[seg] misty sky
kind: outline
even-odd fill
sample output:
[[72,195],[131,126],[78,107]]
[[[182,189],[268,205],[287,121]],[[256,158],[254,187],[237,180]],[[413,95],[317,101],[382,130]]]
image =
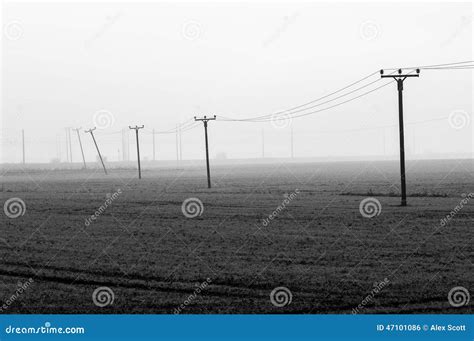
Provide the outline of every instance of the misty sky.
[[[150,129],[168,130],[196,115],[212,115],[243,118],[268,114],[304,103],[344,86],[382,68],[436,64],[472,60],[472,31],[474,16],[472,4],[407,3],[387,4],[368,3],[350,4],[322,3],[168,4],[136,3],[12,3],[3,5],[2,66],[2,162],[21,162],[21,130],[25,129],[27,162],[48,162],[57,156],[65,161],[65,127],[93,127],[95,114],[101,110],[111,114],[111,125],[95,133],[104,154],[112,161],[122,158],[122,128],[143,123],[146,129],[141,132],[142,157],[151,159],[152,153]],[[472,154],[473,144],[472,102],[473,96],[473,70],[423,70],[420,77],[406,80],[404,95],[407,157],[412,159],[437,154],[449,157]],[[292,120],[295,157],[348,156],[398,156],[398,113],[396,85],[392,84],[369,95],[333,109]],[[288,157],[290,153],[290,125],[280,129],[269,123],[216,122],[209,123],[210,152],[212,157],[224,152],[228,158],[260,158],[262,128],[265,136],[265,154],[269,157]],[[183,159],[203,159],[203,129],[201,125],[182,134]],[[158,159],[175,159],[175,134],[156,135]],[[95,152],[90,135],[81,134],[87,161],[95,160]],[[454,113],[472,120],[459,129],[454,128],[448,117]],[[80,153],[76,135],[72,135],[73,161],[80,162]],[[134,135],[130,132],[131,159],[135,158]]]

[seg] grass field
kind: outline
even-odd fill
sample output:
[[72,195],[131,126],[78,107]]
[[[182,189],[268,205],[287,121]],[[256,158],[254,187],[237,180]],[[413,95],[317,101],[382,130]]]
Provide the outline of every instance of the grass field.
[[[408,207],[399,207],[399,170],[397,162],[282,163],[217,165],[212,167],[213,189],[207,189],[203,162],[178,168],[144,166],[143,179],[138,180],[135,169],[112,169],[107,177],[97,170],[2,171],[2,203],[13,197],[21,198],[27,207],[23,215],[13,219],[2,214],[0,241],[0,281],[4,313],[172,313],[181,306],[180,313],[350,313],[359,306],[358,313],[472,313],[471,303],[461,307],[451,307],[447,297],[453,287],[473,288],[473,250],[474,200],[467,203],[446,225],[439,222],[474,190],[474,164],[471,159],[407,162]],[[202,215],[188,219],[182,212],[182,202],[188,198],[199,198],[203,204]],[[95,288],[109,287],[114,293],[114,302],[102,308],[94,304],[92,297]],[[375,196],[381,203],[379,214],[371,218],[364,217],[359,210],[361,200]],[[280,307],[271,303],[270,294],[275,287],[286,287],[292,294],[292,302]],[[84,221],[117,192],[112,203],[87,226]],[[32,284],[12,301],[19,282],[23,282],[33,278]],[[388,283],[367,302],[375,284],[384,281]],[[264,219],[273,214],[273,218],[264,223]],[[286,197],[288,203],[281,209]]]

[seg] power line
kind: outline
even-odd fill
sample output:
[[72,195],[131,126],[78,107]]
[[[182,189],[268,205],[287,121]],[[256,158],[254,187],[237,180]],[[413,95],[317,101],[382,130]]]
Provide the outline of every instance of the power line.
[[[369,91],[363,93],[357,96],[331,106],[321,109],[306,113],[288,117],[292,119],[295,118],[302,117],[325,111],[339,106],[350,102],[365,96],[378,90],[392,83],[394,81],[389,81],[389,82]],[[284,120],[289,118],[276,118],[275,121]],[[264,121],[259,121],[262,122],[267,122],[272,120],[266,120]]]
[[[229,118],[222,116],[221,117],[225,118],[222,120],[233,121],[251,121],[274,116],[277,116],[281,114],[287,114],[295,109],[299,109],[306,106],[317,102],[321,100],[329,97],[333,95],[341,92],[357,84],[362,82],[378,73],[378,70],[354,82],[350,83],[350,84],[328,94],[320,97],[311,101],[305,103],[288,109],[270,114],[263,115],[244,119],[235,119]],[[380,80],[381,79],[377,79],[377,81],[372,82],[365,86],[360,88],[360,89],[370,85]],[[309,107],[308,110],[313,107]],[[306,109],[302,109],[301,111]]]

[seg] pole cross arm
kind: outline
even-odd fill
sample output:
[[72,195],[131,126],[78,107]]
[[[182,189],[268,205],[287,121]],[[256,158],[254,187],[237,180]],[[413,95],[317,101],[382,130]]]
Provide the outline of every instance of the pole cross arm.
[[391,78],[398,79],[402,78],[404,79],[408,77],[419,77],[420,71],[420,70],[418,67],[416,70],[416,74],[408,74],[402,75],[402,69],[398,69],[398,74],[394,75],[395,74],[384,75],[384,70],[382,69],[380,70],[381,78]]
[[419,74],[409,74],[405,75],[381,75],[381,78],[391,78],[398,79],[402,78],[404,79],[408,77],[419,77]]
[[216,120],[216,115],[212,116],[214,117],[209,117],[205,116],[202,118],[196,118],[198,117],[194,116],[195,121],[201,121],[206,122],[212,120]]

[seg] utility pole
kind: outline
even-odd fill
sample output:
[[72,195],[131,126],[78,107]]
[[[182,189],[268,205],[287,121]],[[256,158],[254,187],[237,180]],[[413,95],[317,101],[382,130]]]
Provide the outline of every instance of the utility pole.
[[291,157],[293,160],[294,156],[294,138],[293,129],[293,125],[291,125]]
[[176,150],[176,154],[177,166],[179,166],[179,149],[178,142],[179,144],[178,133],[178,125],[176,125],[175,138]]
[[68,143],[70,159],[70,163],[72,163],[73,162],[72,157],[72,151],[71,134],[71,128],[70,127],[66,128],[67,130],[68,139]]
[[207,175],[208,184],[208,188],[211,188],[210,170],[209,161],[208,141],[208,136],[207,131],[208,121],[212,120],[216,120],[216,116],[215,114],[212,118],[208,118],[205,116],[202,118],[198,118],[194,117],[195,121],[202,121],[204,125],[205,133],[205,139],[206,155]]
[[101,162],[105,173],[107,176],[107,171],[104,163],[99,149],[94,136],[93,131],[96,130],[96,127],[93,128],[85,131],[85,133],[90,133],[94,142],[95,146],[99,156]]
[[179,158],[182,162],[182,136],[181,127],[180,125],[178,129],[179,135]]
[[262,127],[261,132],[261,140],[262,146],[261,144],[262,148],[262,160],[265,156],[265,147],[264,134],[264,130]]
[[24,129],[22,129],[22,163],[25,164],[25,142],[24,133]]
[[69,129],[65,128],[66,136],[66,162],[69,162],[69,154],[68,139],[68,130]]
[[138,165],[139,179],[141,179],[141,173],[140,156],[139,143],[138,130],[144,128],[144,125],[140,126],[140,127],[136,125],[137,126],[133,127],[129,126],[129,129],[133,129],[136,131],[136,135],[137,153]]
[[76,131],[79,142],[80,147],[83,161],[84,167],[84,169],[88,169],[87,168],[84,155],[81,139],[79,131],[82,128],[80,127],[75,129],[73,128],[74,131]]
[[153,148],[153,161],[157,160],[155,158],[155,129],[153,129],[152,132]]
[[403,110],[403,84],[406,78],[413,77],[419,77],[420,69],[416,69],[416,74],[407,74],[403,75],[401,69],[398,70],[398,75],[384,75],[384,70],[380,70],[381,78],[393,78],[397,83],[398,95],[399,117],[399,131],[400,153],[400,160],[401,182],[401,206],[407,206],[406,191],[406,186],[405,163],[405,158],[404,135]]

